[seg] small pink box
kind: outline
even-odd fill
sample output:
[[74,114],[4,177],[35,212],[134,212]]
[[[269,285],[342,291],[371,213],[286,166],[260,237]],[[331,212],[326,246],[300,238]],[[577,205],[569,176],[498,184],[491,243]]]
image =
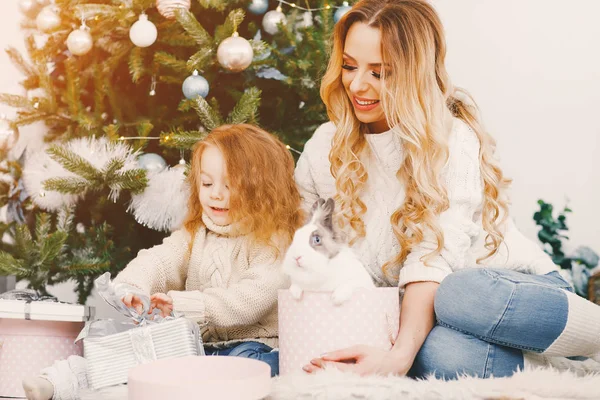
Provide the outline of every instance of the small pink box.
[[14,300],[0,300],[0,396],[24,398],[25,394],[22,387],[22,380],[27,377],[39,375],[41,369],[51,366],[56,360],[66,359],[71,355],[82,355],[82,346],[73,342],[84,325],[85,321],[93,317],[93,308],[87,306],[38,301],[30,303]]
[[252,359],[240,357],[216,356],[190,356],[181,358],[159,360],[130,369],[128,377],[128,400],[170,400],[205,399],[232,400],[257,400],[266,398],[271,390],[270,366],[264,362]]
[[303,366],[309,363],[311,359],[318,357],[324,353],[360,344],[375,346],[384,349],[390,349],[398,333],[400,301],[398,288],[390,287],[389,288],[357,289],[351,299],[338,306],[334,305],[331,299],[331,293],[321,292],[304,292],[301,300],[295,300],[288,290],[279,290],[278,297],[280,368],[280,375],[301,371]]

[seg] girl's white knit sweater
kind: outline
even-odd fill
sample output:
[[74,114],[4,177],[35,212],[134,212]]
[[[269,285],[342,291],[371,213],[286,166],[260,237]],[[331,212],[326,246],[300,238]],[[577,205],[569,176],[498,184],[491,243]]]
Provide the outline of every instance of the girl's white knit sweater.
[[203,215],[204,226],[196,233],[190,255],[189,248],[191,236],[184,228],[176,231],[161,244],[140,252],[116,278],[115,282],[128,283],[150,294],[159,292],[168,294],[173,300],[174,309],[200,324],[203,341],[216,345],[241,341],[259,341],[275,348],[278,343],[277,290],[290,286],[281,269],[281,261],[284,251],[255,243],[250,235],[237,231],[235,225],[221,226],[214,224],[207,216]]

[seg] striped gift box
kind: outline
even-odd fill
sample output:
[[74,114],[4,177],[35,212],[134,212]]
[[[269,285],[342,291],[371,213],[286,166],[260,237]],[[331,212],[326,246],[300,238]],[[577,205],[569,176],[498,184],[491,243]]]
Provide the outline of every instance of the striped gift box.
[[184,318],[178,318],[173,320],[131,329],[126,331],[101,337],[87,337],[83,338],[84,355],[87,360],[88,370],[87,376],[90,387],[94,390],[118,384],[126,383],[129,370],[133,367],[159,359],[177,358],[192,355],[196,356],[202,353],[198,337],[198,328],[196,324]]

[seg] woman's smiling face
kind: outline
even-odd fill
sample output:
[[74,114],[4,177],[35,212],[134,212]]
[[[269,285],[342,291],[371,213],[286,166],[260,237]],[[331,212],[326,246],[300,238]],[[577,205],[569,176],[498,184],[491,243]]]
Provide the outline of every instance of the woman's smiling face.
[[381,33],[379,29],[373,28],[363,23],[357,22],[352,25],[348,31],[344,45],[342,83],[351,102],[357,119],[368,126],[370,133],[381,133],[389,129],[380,100],[381,81],[380,76],[383,63],[381,52]]

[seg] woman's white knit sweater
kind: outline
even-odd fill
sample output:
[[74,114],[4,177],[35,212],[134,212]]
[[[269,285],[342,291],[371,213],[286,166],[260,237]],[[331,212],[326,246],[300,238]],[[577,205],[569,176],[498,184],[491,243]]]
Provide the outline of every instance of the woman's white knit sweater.
[[136,258],[115,278],[115,282],[127,283],[136,287],[148,294],[167,293],[173,300],[174,309],[200,324],[203,341],[216,345],[231,342],[251,340],[261,342],[273,347],[277,346],[278,327],[277,316],[277,289],[289,287],[289,283],[281,268],[282,251],[277,252],[274,248],[255,243],[249,235],[241,234],[234,225],[217,226],[204,214],[202,219],[206,227],[200,228],[196,234],[190,255],[189,248],[191,236],[185,229],[181,229],[164,239],[163,243],[146,250],[141,250]]
[[[383,274],[381,266],[398,254],[400,249],[389,218],[402,205],[405,195],[404,188],[395,176],[403,159],[403,150],[400,136],[393,130],[378,134],[367,134],[366,138],[370,149],[362,159],[368,174],[367,184],[360,197],[367,207],[367,211],[363,218],[367,236],[358,240],[353,247],[376,282],[379,286],[398,285],[401,289],[408,283],[422,281],[440,282],[453,271],[485,265],[496,268],[507,268],[531,274],[544,274],[558,269],[549,256],[537,245],[522,235],[509,217],[503,228],[505,239],[497,254],[477,264],[475,260],[488,253],[484,246],[486,233],[482,228],[481,214],[483,195],[483,185],[480,169],[479,154],[480,144],[476,135],[462,120],[454,119],[452,131],[449,138],[449,159],[442,173],[449,200],[449,208],[438,217],[444,236],[444,247],[440,255],[426,265],[419,259],[438,246],[432,232],[425,232],[425,240],[410,253],[400,269]],[[335,180],[331,175],[329,157],[336,126],[329,122],[319,127],[307,143],[297,165],[295,176],[306,209],[310,208],[317,198],[333,197],[336,193]]]

